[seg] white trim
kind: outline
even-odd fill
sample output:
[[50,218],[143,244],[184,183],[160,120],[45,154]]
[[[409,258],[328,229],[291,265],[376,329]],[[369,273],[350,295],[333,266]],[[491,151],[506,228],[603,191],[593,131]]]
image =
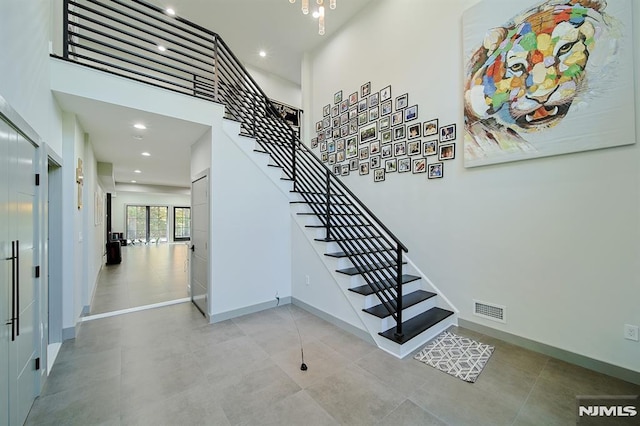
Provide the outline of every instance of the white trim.
[[169,306],[182,303],[190,302],[192,300],[189,298],[182,298],[169,301],[146,305],[130,308],[109,312],[92,315],[79,318],[79,322],[83,322],[115,316],[125,314],[147,310],[162,307]]

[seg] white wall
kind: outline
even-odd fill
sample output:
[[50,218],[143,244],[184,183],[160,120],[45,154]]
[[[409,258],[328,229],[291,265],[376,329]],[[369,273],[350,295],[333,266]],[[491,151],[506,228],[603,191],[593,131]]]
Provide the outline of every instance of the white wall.
[[[348,176],[347,183],[408,247],[410,257],[460,310],[460,318],[640,372],[640,343],[622,339],[623,323],[640,325],[640,177],[640,145],[629,146],[465,170],[462,164],[462,138],[457,139],[457,159],[447,162],[444,179],[428,181],[424,175],[388,174],[384,183],[374,183],[371,176]],[[347,96],[370,80],[373,92],[391,84],[393,97],[409,92],[409,105],[418,104],[420,121],[438,117],[440,124],[456,123],[462,129],[462,63],[461,18],[464,11],[478,0],[419,2],[411,0],[374,1],[352,24],[306,58],[303,68],[303,95],[307,130],[322,117],[322,106],[332,102],[333,94],[342,89]],[[507,324],[484,320],[472,314],[472,299],[507,305]],[[640,8],[635,7],[633,18],[636,29],[640,28]],[[636,87],[636,124],[640,112]],[[640,32],[636,30],[635,44],[640,46]]]
[[[221,125],[217,123],[212,130],[212,157],[210,181],[211,185],[211,241],[210,252],[211,264],[210,315],[213,320],[249,307],[274,303],[276,291],[281,298],[291,296],[291,222],[288,199],[281,191],[223,131]],[[240,143],[252,143],[246,139]]]
[[289,105],[298,108],[302,108],[302,99],[300,86],[290,81],[258,68],[248,66],[247,69],[256,82],[269,98]]
[[49,67],[48,63],[51,4],[49,0],[32,0],[27,2],[16,0],[2,0],[0,22],[0,77],[0,93],[54,151],[58,155],[62,154],[61,131],[61,122],[57,120],[56,105],[49,90]]
[[83,269],[83,277],[82,282],[83,294],[82,303],[84,308],[89,307],[96,287],[99,273],[105,260],[106,242],[106,225],[104,217],[98,218],[98,203],[102,203],[103,208],[105,204],[105,195],[100,185],[97,170],[97,163],[89,135],[85,133],[83,166],[84,170],[83,195],[83,231],[85,238],[84,245],[86,249],[84,253],[85,259],[81,262]]

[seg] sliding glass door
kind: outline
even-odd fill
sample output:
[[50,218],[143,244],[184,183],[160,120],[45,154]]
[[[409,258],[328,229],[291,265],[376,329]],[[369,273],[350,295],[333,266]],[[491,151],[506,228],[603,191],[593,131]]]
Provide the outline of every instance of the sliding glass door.
[[190,239],[191,219],[191,211],[190,207],[174,207],[174,241],[185,241]]
[[144,206],[128,205],[126,212],[126,221],[127,225],[126,238],[131,241],[150,242],[156,242],[160,240],[168,241],[168,206]]

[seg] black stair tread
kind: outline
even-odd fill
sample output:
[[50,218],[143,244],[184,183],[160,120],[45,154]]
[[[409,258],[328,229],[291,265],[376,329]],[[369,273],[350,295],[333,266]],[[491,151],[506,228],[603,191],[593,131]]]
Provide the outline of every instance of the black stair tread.
[[[405,309],[436,296],[436,293],[430,292],[423,290],[417,290],[413,292],[403,296],[403,309]],[[369,308],[363,309],[363,311],[373,315],[380,318],[385,318],[391,315],[382,303]],[[391,303],[394,314],[397,309],[394,299]]]
[[[333,228],[365,228],[374,226],[375,225],[369,224],[359,224],[339,225],[331,224],[330,227]],[[305,225],[305,227],[310,228],[326,228],[326,225]]]
[[378,334],[393,341],[399,344],[403,344],[450,316],[453,315],[453,312],[441,308],[435,307],[402,323],[403,335],[399,337],[395,336],[396,326]]
[[[361,286],[351,288],[348,290],[365,296],[369,295],[374,294],[374,291],[370,285],[366,284]],[[386,288],[390,288],[396,286],[395,280],[386,279],[386,280],[379,281],[376,283],[378,287]],[[402,275],[402,283],[406,284],[420,279],[422,277],[406,274]]]
[[280,180],[291,181],[293,181],[293,179],[289,177],[281,177]]
[[[329,216],[349,217],[362,216],[362,214],[358,213],[336,213],[332,212]],[[296,214],[298,215],[307,216],[316,216],[324,218],[326,217],[326,213],[322,212],[323,213],[305,212],[300,212]]]
[[315,241],[328,242],[350,241],[357,240],[370,240],[381,239],[384,237],[378,236],[370,236],[366,237],[359,237],[341,238],[337,238],[333,237],[329,238],[318,238],[314,239]]
[[269,167],[282,168],[282,166],[275,164],[268,164],[267,166]]
[[[396,264],[394,263],[388,263],[384,263],[370,264],[362,267],[366,272],[384,269],[391,268],[395,268]],[[336,272],[342,273],[348,275],[357,275],[361,273],[355,266],[353,267],[336,270]],[[403,264],[407,264],[404,261]]]
[[374,250],[351,251],[348,253],[342,251],[330,253],[325,253],[325,256],[339,258],[344,258],[350,256],[356,256],[361,255],[378,253],[395,252],[395,249],[379,247],[381,248]]
[[268,152],[263,150],[257,149],[253,149],[254,152],[264,154],[269,154]]
[[[299,201],[291,201],[290,204],[307,204],[322,205],[326,205],[326,201],[308,201],[303,200]],[[349,206],[353,205],[349,203],[344,203],[340,202],[336,203],[337,202],[331,202],[332,207],[333,206]]]
[[[328,195],[324,192],[319,192],[300,190],[292,190],[289,192],[293,192],[302,194],[313,195],[324,196]],[[329,193],[330,197],[346,197],[346,195],[333,193]]]

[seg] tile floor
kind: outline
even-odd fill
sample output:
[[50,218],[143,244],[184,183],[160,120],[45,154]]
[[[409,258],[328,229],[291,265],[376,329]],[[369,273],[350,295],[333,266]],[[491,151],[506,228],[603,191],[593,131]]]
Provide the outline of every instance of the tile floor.
[[187,280],[187,269],[188,245],[182,243],[170,244],[133,245],[128,245],[121,248],[122,264],[104,266],[100,273],[99,282],[95,292],[90,311],[90,315],[115,311],[128,308],[173,300],[188,297]]
[[[575,396],[582,394],[640,394],[640,386],[602,375],[460,328],[453,331],[496,346],[496,350],[476,383],[468,384],[410,358],[399,360],[296,306],[286,305],[209,326],[190,302],[84,322],[76,339],[65,342],[40,397],[36,399],[26,425],[461,425],[575,425]],[[124,264],[101,276],[94,303],[100,304],[112,282],[140,272],[118,272],[129,267]],[[296,323],[302,336],[307,372],[300,371],[300,352]]]

